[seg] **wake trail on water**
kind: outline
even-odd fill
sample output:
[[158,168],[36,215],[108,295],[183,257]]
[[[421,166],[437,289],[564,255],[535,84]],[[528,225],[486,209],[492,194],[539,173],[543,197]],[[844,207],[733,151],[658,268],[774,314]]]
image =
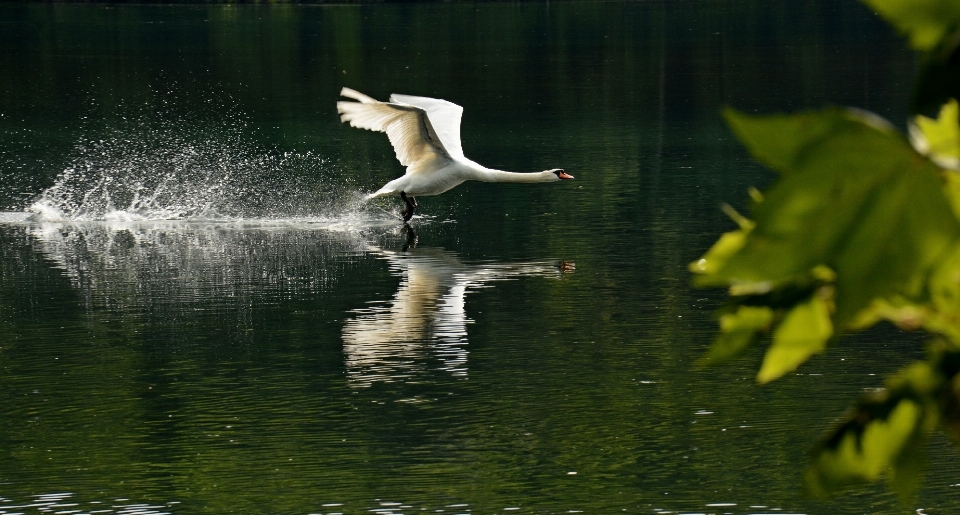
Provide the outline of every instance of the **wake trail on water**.
[[315,223],[365,226],[397,223],[397,218],[376,205],[365,202],[362,194],[346,180],[337,178],[335,166],[317,153],[270,150],[251,142],[249,124],[243,117],[215,105],[212,113],[182,114],[143,106],[131,114],[113,118],[106,127],[95,128],[79,141],[52,185],[40,194],[26,209],[27,222],[80,222],[95,221],[118,222],[203,221],[261,223]]

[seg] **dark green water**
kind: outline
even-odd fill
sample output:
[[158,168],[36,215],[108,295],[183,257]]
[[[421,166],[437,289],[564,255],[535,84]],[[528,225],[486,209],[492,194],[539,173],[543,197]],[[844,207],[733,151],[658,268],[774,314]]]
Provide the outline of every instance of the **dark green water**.
[[[719,212],[722,201],[743,207],[746,188],[772,180],[731,138],[718,113],[724,103],[760,113],[841,104],[871,109],[901,125],[913,70],[912,56],[889,30],[856,2],[785,1],[506,4],[337,7],[0,6],[0,380],[0,513],[273,513],[731,513],[956,513],[960,508],[956,450],[939,437],[931,443],[928,479],[914,506],[903,507],[879,484],[826,503],[805,500],[798,491],[807,449],[855,397],[919,353],[919,339],[882,329],[844,342],[770,387],[753,384],[759,352],[728,367],[693,369],[716,329],[711,316],[723,295],[690,289],[686,265],[732,224]],[[359,197],[402,173],[385,136],[341,126],[333,106],[343,85],[383,99],[393,92],[440,97],[464,106],[463,145],[466,155],[487,166],[521,172],[564,167],[576,181],[541,185],[466,184],[440,197],[422,197],[415,239],[392,218],[399,200],[360,204]],[[27,222],[29,207],[47,217]]]

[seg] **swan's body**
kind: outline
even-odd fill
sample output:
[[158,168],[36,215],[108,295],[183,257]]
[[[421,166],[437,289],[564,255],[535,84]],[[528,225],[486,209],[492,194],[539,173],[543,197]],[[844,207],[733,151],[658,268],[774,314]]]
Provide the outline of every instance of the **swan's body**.
[[401,164],[407,167],[405,175],[388,183],[367,197],[399,196],[408,204],[403,213],[405,222],[411,218],[417,206],[416,196],[441,194],[466,181],[529,183],[550,182],[574,178],[560,169],[529,173],[520,173],[489,169],[465,157],[460,143],[460,122],[463,110],[460,106],[441,99],[392,94],[389,102],[381,102],[349,88],[343,88],[340,95],[359,101],[355,102],[341,101],[336,103],[343,122],[349,122],[351,126],[386,133]]

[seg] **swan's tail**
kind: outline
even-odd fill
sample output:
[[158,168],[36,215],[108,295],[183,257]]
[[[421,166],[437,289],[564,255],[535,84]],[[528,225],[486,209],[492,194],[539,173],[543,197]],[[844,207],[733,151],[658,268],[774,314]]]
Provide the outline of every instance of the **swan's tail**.
[[364,198],[364,200],[370,200],[378,197],[395,195],[397,193],[391,189],[388,189],[389,184],[379,190],[373,193],[368,194]]

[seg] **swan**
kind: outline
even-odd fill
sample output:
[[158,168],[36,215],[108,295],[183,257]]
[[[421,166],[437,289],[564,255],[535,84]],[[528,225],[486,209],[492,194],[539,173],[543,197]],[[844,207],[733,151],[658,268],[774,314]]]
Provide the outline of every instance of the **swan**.
[[447,100],[396,94],[391,94],[389,102],[382,102],[349,88],[343,87],[340,95],[357,101],[337,101],[337,109],[342,122],[348,122],[353,127],[386,133],[401,164],[407,167],[405,175],[389,182],[365,198],[370,199],[383,196],[400,196],[407,206],[401,213],[405,223],[411,219],[418,205],[415,197],[441,194],[468,180],[488,182],[538,183],[574,179],[560,168],[530,173],[509,172],[487,168],[465,157],[461,146],[460,135],[460,124],[463,108]]

